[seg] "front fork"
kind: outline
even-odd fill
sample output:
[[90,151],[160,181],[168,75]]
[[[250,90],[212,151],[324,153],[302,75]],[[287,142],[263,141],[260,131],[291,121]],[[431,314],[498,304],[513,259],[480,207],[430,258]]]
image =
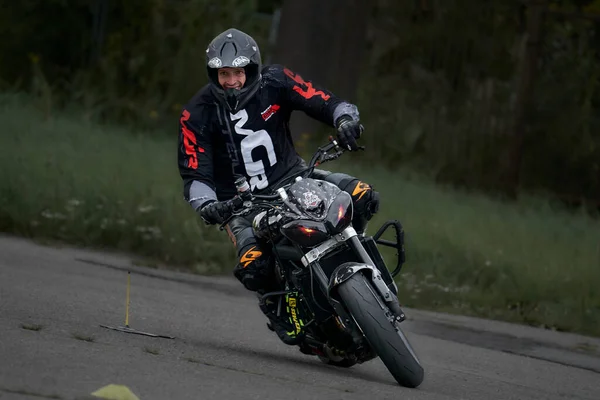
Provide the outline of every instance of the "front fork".
[[344,307],[339,301],[330,296],[329,287],[330,282],[328,278],[318,262],[314,262],[309,266],[313,271],[317,280],[322,288],[323,292],[327,294],[328,299],[337,316],[337,322],[340,327],[341,328],[352,336],[354,342],[359,344],[362,340],[362,335],[357,330],[352,328],[353,324],[353,320]]
[[[351,319],[340,302],[331,297],[332,290],[355,274],[364,269],[369,270],[372,283],[380,297],[393,314],[389,322],[396,323],[405,320],[405,315],[401,308],[397,297],[389,288],[383,279],[381,273],[375,265],[373,261],[359,239],[356,232],[353,228],[348,228],[332,239],[330,243],[326,243],[314,249],[305,256],[302,261],[306,266],[312,268],[316,277],[327,296],[336,312],[346,323],[350,323]],[[331,278],[328,278],[318,262],[318,259],[334,249],[343,242],[347,242],[364,263],[346,263],[337,267],[332,274]]]
[[351,246],[355,250],[371,272],[371,278],[376,290],[378,291],[385,303],[394,314],[396,318],[396,322],[402,322],[405,318],[405,313],[401,310],[398,298],[389,288],[383,279],[381,273],[367,252],[357,236],[354,236],[349,239]]

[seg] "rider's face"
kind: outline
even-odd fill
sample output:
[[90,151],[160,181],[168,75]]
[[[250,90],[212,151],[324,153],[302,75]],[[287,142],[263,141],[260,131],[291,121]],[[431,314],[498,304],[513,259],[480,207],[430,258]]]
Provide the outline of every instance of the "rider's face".
[[242,88],[246,81],[245,69],[241,68],[224,67],[218,70],[218,79],[221,86],[225,89],[229,89],[233,88],[238,90]]

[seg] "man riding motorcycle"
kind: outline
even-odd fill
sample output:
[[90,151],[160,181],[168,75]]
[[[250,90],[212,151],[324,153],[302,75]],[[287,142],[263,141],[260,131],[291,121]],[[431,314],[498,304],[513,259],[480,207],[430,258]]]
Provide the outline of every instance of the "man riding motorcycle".
[[[235,177],[245,176],[253,193],[259,193],[271,189],[278,181],[304,168],[306,163],[295,150],[288,123],[293,110],[301,110],[311,117],[337,129],[337,139],[341,146],[351,151],[359,149],[356,140],[362,133],[357,107],[337,97],[329,91],[305,80],[299,75],[280,65],[263,66],[258,45],[252,37],[236,29],[228,29],[214,38],[205,51],[209,83],[198,91],[182,109],[179,127],[178,165],[183,182],[185,199],[207,224],[221,224],[228,216],[224,201],[236,195]],[[252,221],[254,214],[246,217],[235,217],[225,227],[237,251],[239,262],[232,272],[248,290],[262,293],[278,290],[268,249],[254,235]],[[371,186],[350,175],[319,170],[315,170],[310,177],[331,182],[352,196],[354,208],[353,226],[359,233],[364,232],[367,223],[379,208],[379,195]],[[286,344],[295,344],[294,338],[283,322],[271,320],[271,326]],[[267,305],[261,303],[261,310],[267,314]]]

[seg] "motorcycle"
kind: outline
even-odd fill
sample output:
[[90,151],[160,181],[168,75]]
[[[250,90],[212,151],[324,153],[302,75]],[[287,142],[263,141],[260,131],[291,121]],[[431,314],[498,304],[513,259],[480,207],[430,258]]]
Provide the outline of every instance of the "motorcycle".
[[[398,220],[387,220],[373,236],[358,234],[352,225],[353,205],[351,196],[331,183],[309,177],[316,166],[337,159],[345,151],[331,138],[329,144],[318,148],[306,168],[274,185],[275,189],[267,194],[252,194],[245,178],[235,180],[238,194],[227,202],[231,215],[220,225],[222,230],[234,216],[254,216],[252,225],[256,236],[267,243],[272,251],[276,276],[283,290],[257,295],[262,303],[269,300],[276,305],[275,319],[285,315],[297,338],[301,353],[317,356],[324,363],[347,368],[379,357],[396,381],[402,386],[414,388],[420,385],[424,378],[424,369],[400,326],[406,317],[398,301],[398,289],[393,279],[400,271],[405,260],[403,227]],[[389,272],[377,245],[389,246],[397,250],[397,265],[394,271]],[[382,234],[389,228],[395,229],[396,241],[381,239]]]

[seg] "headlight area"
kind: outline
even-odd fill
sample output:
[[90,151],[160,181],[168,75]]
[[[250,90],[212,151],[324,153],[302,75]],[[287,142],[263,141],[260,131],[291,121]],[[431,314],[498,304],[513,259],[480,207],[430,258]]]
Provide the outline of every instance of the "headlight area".
[[328,232],[332,235],[338,234],[350,225],[353,217],[353,205],[351,196],[345,192],[341,192],[334,200],[327,213],[325,220],[325,225]]
[[309,220],[295,220],[284,225],[281,230],[282,234],[290,240],[298,244],[303,247],[314,247],[326,240],[329,239],[330,235],[323,223]]

